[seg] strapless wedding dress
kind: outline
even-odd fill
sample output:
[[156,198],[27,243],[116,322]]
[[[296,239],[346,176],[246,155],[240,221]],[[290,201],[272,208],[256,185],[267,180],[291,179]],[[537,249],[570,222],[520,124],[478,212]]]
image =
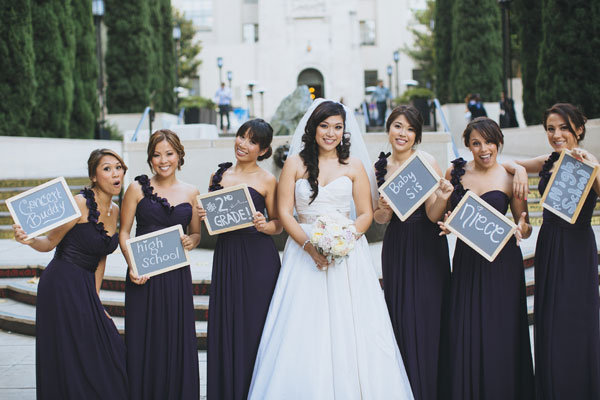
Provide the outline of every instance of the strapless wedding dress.
[[[359,399],[413,399],[406,372],[395,338],[381,287],[373,267],[367,241],[363,236],[358,240],[354,249],[345,260],[322,271],[317,269],[313,260],[295,241],[289,238],[284,251],[281,269],[262,335],[248,399],[348,400]],[[320,186],[317,198],[309,205],[311,190],[307,180],[299,179],[295,185],[295,204],[301,226],[309,236],[316,216],[337,213],[349,215],[352,198],[352,180],[343,175],[325,186]]]

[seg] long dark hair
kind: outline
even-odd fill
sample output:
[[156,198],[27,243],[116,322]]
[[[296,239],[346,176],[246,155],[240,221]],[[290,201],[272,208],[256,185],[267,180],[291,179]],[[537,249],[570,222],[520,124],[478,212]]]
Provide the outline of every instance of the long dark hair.
[[[570,131],[578,143],[584,139],[586,131],[585,124],[588,120],[579,108],[569,103],[557,103],[545,111],[543,121],[544,130],[547,130],[547,120],[550,114],[556,114],[562,117],[566,123],[569,131]],[[579,137],[574,130],[582,128],[582,132]]]
[[346,164],[350,153],[350,135],[345,132],[345,128],[346,114],[344,108],[341,104],[331,101],[325,101],[316,107],[307,122],[302,140],[304,144],[304,148],[299,154],[303,161],[308,174],[307,180],[312,190],[310,205],[318,195],[318,177],[319,173],[318,162],[319,148],[316,141],[316,130],[319,124],[326,119],[332,116],[341,116],[344,122],[344,132],[341,142],[336,148],[338,159],[340,164]]

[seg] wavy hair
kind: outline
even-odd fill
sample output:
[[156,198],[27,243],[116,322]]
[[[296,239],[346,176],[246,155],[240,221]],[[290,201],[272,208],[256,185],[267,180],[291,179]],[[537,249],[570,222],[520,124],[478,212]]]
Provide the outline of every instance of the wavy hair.
[[309,204],[313,202],[317,196],[319,191],[318,180],[319,171],[318,164],[319,148],[316,141],[316,131],[319,124],[323,121],[332,116],[341,116],[344,122],[344,133],[341,141],[336,148],[338,159],[340,164],[346,164],[350,154],[350,134],[345,131],[346,114],[343,106],[337,102],[329,101],[324,101],[316,107],[306,123],[305,132],[302,137],[304,148],[299,154],[303,161],[307,171],[308,176],[307,181],[308,181],[312,191],[311,199]]
[[[563,120],[568,124],[568,129],[574,137],[578,143],[585,139],[586,130],[585,126],[587,119],[579,108],[569,103],[557,103],[545,111],[542,125],[547,132],[547,120],[550,114],[556,114],[563,118]],[[582,128],[582,132],[578,137],[575,130]]]

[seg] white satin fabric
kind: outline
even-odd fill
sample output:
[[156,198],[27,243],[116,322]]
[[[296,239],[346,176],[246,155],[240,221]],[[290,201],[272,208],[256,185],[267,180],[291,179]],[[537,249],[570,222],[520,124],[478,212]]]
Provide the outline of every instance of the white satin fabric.
[[[347,259],[322,271],[317,269],[313,260],[295,241],[289,238],[284,251],[282,266],[261,339],[248,399],[298,400],[413,399],[404,365],[396,342],[381,288],[372,264],[367,242],[363,235]],[[314,203],[309,204],[311,189],[306,179],[297,180],[295,187],[296,210],[299,216],[310,221],[313,216],[336,212],[347,213],[352,199],[352,180],[343,175],[320,189]],[[311,224],[301,224],[302,228],[310,235]]]

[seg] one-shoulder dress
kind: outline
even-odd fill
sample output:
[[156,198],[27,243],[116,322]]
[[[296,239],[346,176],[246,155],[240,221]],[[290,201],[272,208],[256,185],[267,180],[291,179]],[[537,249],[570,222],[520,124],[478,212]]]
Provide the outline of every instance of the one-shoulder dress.
[[[126,316],[125,321],[127,353],[127,367],[130,385],[130,400],[153,399],[159,400],[168,399],[199,399],[199,377],[197,343],[195,327],[192,283],[190,267],[186,266],[150,278],[144,285],[138,285],[130,281],[128,273],[126,278],[125,303]],[[172,207],[167,200],[155,194],[147,176],[142,175],[134,178],[140,183],[144,196],[137,205],[136,216],[136,235],[138,236],[176,225],[181,224],[185,233],[192,216],[193,208],[190,203],[182,203]]]
[[[253,226],[220,234],[214,251],[210,295],[208,326],[207,375],[207,398],[225,400],[246,400],[262,332],[280,268],[280,258],[272,237],[257,231]],[[265,213],[265,198],[253,188],[248,187],[256,210]],[[223,172],[233,164],[223,163],[213,177],[210,191],[222,189],[220,183]]]
[[[450,395],[452,400],[479,400],[534,399],[534,381],[527,316],[524,271],[522,254],[513,236],[491,263],[461,240],[457,239],[453,262],[451,284],[449,326],[450,363],[446,371],[449,375]],[[466,162],[460,158],[453,161],[452,180],[454,190],[450,199],[451,207],[455,208],[466,192],[461,182]],[[503,191],[495,190],[481,194],[481,198],[501,213],[507,213],[510,199]]]
[[[382,269],[385,298],[394,330],[395,336],[404,361],[415,399],[438,399],[438,376],[440,364],[440,341],[447,333],[445,328],[450,280],[450,265],[447,238],[439,235],[439,227],[428,219],[424,204],[403,222],[394,214],[385,232],[382,249]],[[383,152],[375,165],[378,185],[383,184],[387,170],[387,157]]]
[[115,250],[118,245],[118,235],[108,236],[103,224],[98,222],[99,214],[92,189],[84,189],[82,193],[86,200],[89,211],[88,222],[76,224],[64,237],[58,245],[53,258],[41,276],[38,287],[36,311],[36,387],[38,399],[128,399],[128,392],[125,352],[125,345],[112,320],[107,316],[96,291],[95,271],[101,259]]
[[[598,258],[595,236],[590,223],[598,195],[591,189],[575,223],[571,224],[547,210],[543,210],[543,222],[537,240],[535,259],[535,338],[536,394],[538,399],[600,399],[600,351]],[[550,170],[559,157],[559,153],[553,152],[540,171],[539,192],[544,193],[551,175]]]

